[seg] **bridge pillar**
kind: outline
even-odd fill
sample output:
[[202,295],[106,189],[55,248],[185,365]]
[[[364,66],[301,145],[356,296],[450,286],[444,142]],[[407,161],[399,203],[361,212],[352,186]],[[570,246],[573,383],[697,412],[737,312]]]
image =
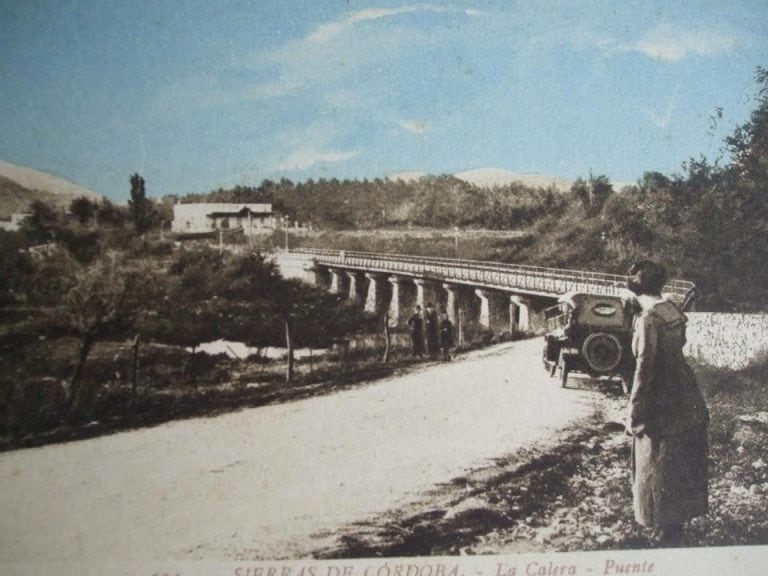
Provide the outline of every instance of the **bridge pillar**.
[[358,289],[359,291],[358,280],[358,273],[351,271],[347,271],[347,274],[349,281],[348,298],[351,300],[357,300],[359,297]]
[[329,290],[332,294],[338,294],[342,293],[343,289],[343,284],[344,280],[342,274],[344,273],[340,270],[334,269],[329,269],[331,280]]
[[510,295],[510,329],[513,333],[516,331],[526,331],[530,330],[530,307],[531,303],[530,299],[517,295]]
[[416,289],[416,300],[415,304],[419,306],[423,309],[425,306],[425,280],[416,278],[414,282]]
[[316,266],[314,272],[314,282],[315,286],[328,290],[331,286],[332,278],[329,269],[325,267],[321,266]]
[[505,302],[502,306],[501,295],[493,290],[482,289],[479,288],[474,291],[480,300],[480,306],[478,323],[485,328],[496,332],[500,332],[508,329],[508,307]]
[[509,330],[511,334],[515,334],[518,328],[518,319],[519,307],[515,298],[515,296],[510,296],[509,311]]
[[388,279],[391,286],[391,295],[389,307],[389,322],[390,326],[396,326],[402,323],[409,310],[413,307],[416,296],[408,289],[411,284],[404,277],[396,276],[392,276]]
[[383,310],[386,296],[384,282],[384,276],[380,274],[370,273],[366,273],[365,277],[369,280],[367,294],[364,308],[366,312],[377,314]]
[[482,326],[486,328],[490,328],[490,303],[488,291],[483,289],[476,289],[475,293],[480,299],[480,310],[478,322]]
[[442,284],[446,292],[446,312],[449,319],[456,326],[459,313],[459,289],[457,286],[449,284]]
[[467,330],[470,325],[474,323],[472,319],[477,317],[479,313],[479,306],[478,302],[474,300],[470,294],[470,288],[464,286],[445,283],[443,287],[445,291],[445,309],[450,321],[452,322],[458,343],[464,343],[467,339]]
[[446,299],[440,285],[434,281],[421,278],[417,278],[413,280],[416,287],[416,293],[415,304],[425,308],[427,303],[431,302],[437,311],[439,312],[442,306],[446,304]]

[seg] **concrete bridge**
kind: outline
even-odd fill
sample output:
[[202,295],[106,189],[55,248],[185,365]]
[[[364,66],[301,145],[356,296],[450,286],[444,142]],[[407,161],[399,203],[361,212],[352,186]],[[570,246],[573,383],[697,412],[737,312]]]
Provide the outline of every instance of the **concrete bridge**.
[[[431,302],[439,309],[444,308],[453,323],[465,326],[474,324],[495,332],[536,330],[542,326],[542,311],[555,303],[560,295],[572,291],[620,295],[626,288],[626,276],[593,272],[480,261],[392,254],[316,249],[295,249],[276,253],[276,260],[284,276],[302,279],[364,303],[365,310],[374,313],[388,312],[391,325],[402,325],[412,313],[415,306]],[[665,295],[681,301],[695,285],[684,280],[673,280],[665,286]]]

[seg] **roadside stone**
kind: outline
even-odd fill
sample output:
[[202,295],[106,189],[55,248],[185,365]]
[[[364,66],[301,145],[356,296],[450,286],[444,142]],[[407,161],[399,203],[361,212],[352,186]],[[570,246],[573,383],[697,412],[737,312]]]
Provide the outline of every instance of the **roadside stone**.
[[569,514],[570,510],[571,509],[563,507],[557,509],[553,512],[553,516],[556,518],[560,519],[565,517]]
[[749,415],[743,415],[738,417],[737,420],[741,422],[748,423],[753,423],[764,426],[768,429],[768,412],[759,412]]
[[444,517],[445,520],[453,520],[459,518],[473,517],[475,518],[496,516],[497,518],[503,514],[497,509],[489,505],[485,500],[478,498],[468,498],[460,502],[448,510]]
[[739,416],[736,422],[737,428],[734,434],[733,439],[734,443],[747,447],[764,445],[768,436],[768,413],[763,412],[752,415]]
[[595,491],[595,495],[601,497],[603,497],[607,495],[611,492],[610,488],[606,486],[599,486]]
[[622,422],[616,421],[610,421],[603,424],[603,429],[607,432],[624,432],[625,426]]

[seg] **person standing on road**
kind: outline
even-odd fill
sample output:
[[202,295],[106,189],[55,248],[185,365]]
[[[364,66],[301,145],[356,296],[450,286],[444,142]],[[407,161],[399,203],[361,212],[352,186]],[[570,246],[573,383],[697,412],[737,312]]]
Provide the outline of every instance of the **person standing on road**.
[[453,327],[452,323],[448,317],[447,313],[443,310],[441,317],[439,328],[440,332],[440,342],[442,357],[442,361],[451,361],[450,349],[453,347]]
[[438,331],[438,318],[432,302],[428,302],[426,306],[424,319],[427,345],[427,352],[432,359],[437,358],[439,350]]
[[662,298],[661,294],[666,278],[666,272],[660,264],[647,260],[633,265],[629,272],[628,288],[636,295],[640,310],[634,321],[632,350],[637,361],[628,409],[627,432],[633,436],[632,455],[632,480],[634,516],[639,524],[654,529],[654,537],[661,546],[675,547],[683,544],[683,524],[692,518],[706,514],[708,506],[707,465],[707,432],[709,413],[693,372],[683,357],[686,317],[673,303]]
[[414,314],[408,319],[407,323],[410,329],[410,333],[412,342],[412,355],[423,359],[424,351],[424,345],[423,326],[424,322],[421,313],[421,307],[417,304]]

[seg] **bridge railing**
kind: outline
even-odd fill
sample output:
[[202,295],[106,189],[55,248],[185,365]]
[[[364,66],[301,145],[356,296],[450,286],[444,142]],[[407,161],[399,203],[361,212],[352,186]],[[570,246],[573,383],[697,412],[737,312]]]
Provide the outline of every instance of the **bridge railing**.
[[[525,290],[533,292],[557,295],[572,291],[579,291],[603,294],[619,294],[627,285],[627,276],[606,273],[493,262],[450,258],[321,249],[292,249],[288,253],[311,258],[321,265],[385,272],[402,273],[448,281],[452,280],[486,286]],[[694,287],[694,283],[682,280],[674,280],[665,285],[664,292],[681,301]]]

